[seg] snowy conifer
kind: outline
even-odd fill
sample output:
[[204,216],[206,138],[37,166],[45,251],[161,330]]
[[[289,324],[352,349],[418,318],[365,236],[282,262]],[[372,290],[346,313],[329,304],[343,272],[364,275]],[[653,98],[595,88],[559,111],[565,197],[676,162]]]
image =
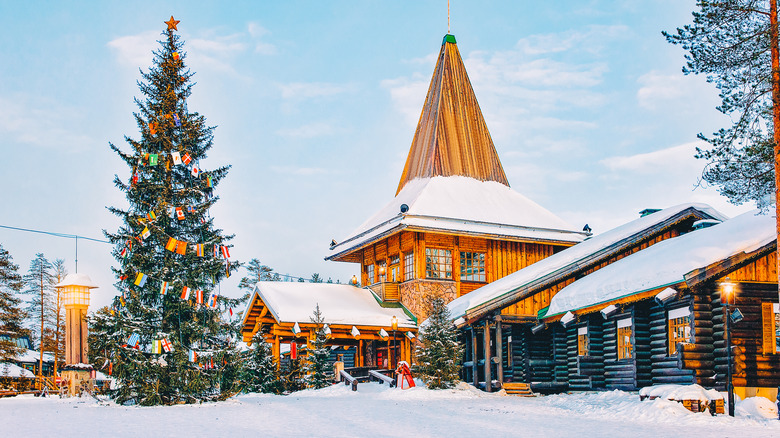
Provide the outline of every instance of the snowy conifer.
[[307,386],[311,388],[319,389],[331,385],[333,379],[331,366],[329,361],[330,355],[330,348],[326,345],[327,341],[327,336],[323,317],[318,304],[310,321],[315,324],[315,337],[311,343],[311,348],[307,356],[306,376]]
[[17,295],[21,290],[23,286],[22,278],[18,272],[18,265],[14,264],[11,255],[0,244],[0,333],[11,339],[0,337],[0,362],[13,360],[19,354],[23,353],[23,349],[17,346],[13,339],[19,336],[29,335],[29,331],[24,326],[25,312],[22,306],[22,301]]
[[415,373],[432,389],[444,389],[452,387],[459,379],[459,373],[464,349],[459,341],[459,333],[451,321],[449,311],[442,297],[432,297],[427,304],[427,312],[429,316],[426,323],[421,327],[418,338],[419,343],[415,351]]
[[[213,193],[228,171],[229,165],[210,170],[202,168],[207,152],[212,146],[214,128],[206,125],[205,117],[189,110],[187,101],[192,91],[192,74],[185,65],[182,39],[175,33],[178,22],[172,18],[154,55],[154,63],[138,83],[144,99],[135,99],[139,110],[134,117],[140,131],[140,139],[126,138],[130,151],[110,145],[128,167],[126,178],[115,177],[114,184],[127,196],[128,208],[108,208],[123,221],[118,231],[105,233],[115,247],[117,289],[122,293],[114,300],[113,308],[98,313],[92,320],[89,358],[99,367],[108,364],[118,384],[112,395],[117,402],[147,405],[187,403],[224,398],[235,391],[234,379],[237,375],[234,326],[222,319],[223,312],[237,302],[218,295],[218,283],[239,266],[229,259],[230,236],[215,227],[209,211],[218,199]],[[216,294],[216,304],[209,299]]]
[[242,392],[269,393],[280,393],[282,389],[280,384],[276,366],[271,350],[271,346],[266,341],[262,333],[257,332],[252,341],[252,346],[250,350],[246,351],[244,355],[245,359],[241,377],[243,387]]

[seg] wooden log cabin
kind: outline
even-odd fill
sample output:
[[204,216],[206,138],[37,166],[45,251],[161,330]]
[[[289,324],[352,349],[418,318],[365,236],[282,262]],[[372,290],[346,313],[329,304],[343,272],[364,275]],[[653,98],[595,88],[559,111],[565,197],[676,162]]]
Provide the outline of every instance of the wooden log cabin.
[[[538,313],[547,307],[557,292],[577,280],[631,254],[638,252],[657,243],[689,232],[701,223],[717,222],[727,218],[708,206],[703,204],[684,204],[661,210],[644,210],[641,217],[614,229],[592,237],[583,242],[472,292],[451,302],[448,307],[457,326],[463,329],[466,348],[463,379],[489,391],[507,382],[529,383],[536,392],[554,392],[568,389],[569,361],[568,349],[577,349],[576,338],[568,339],[562,327],[554,324],[545,330],[539,324]],[[596,365],[587,370],[588,375],[599,375],[602,371]],[[599,349],[603,346],[596,339],[589,348]],[[487,380],[495,383],[486,387]]]
[[[545,340],[554,346],[544,359],[557,365],[551,375],[544,376],[551,385],[571,390],[616,389],[632,390],[653,384],[696,384],[725,391],[727,366],[724,301],[729,298],[732,312],[738,308],[743,318],[732,325],[731,333],[735,365],[733,381],[737,395],[744,397],[762,395],[774,401],[780,384],[779,325],[775,221],[773,216],[757,216],[755,212],[749,212],[720,224],[665,241],[617,261],[566,286],[553,297],[549,307],[539,314],[540,327],[530,335],[529,345]],[[726,283],[734,289],[733,295],[724,294]]]
[[400,361],[411,362],[411,342],[417,331],[417,321],[410,312],[401,305],[382,303],[372,291],[343,284],[286,282],[258,282],[255,288],[242,321],[242,331],[243,341],[251,345],[256,334],[260,332],[272,347],[272,352],[277,364],[281,364],[282,345],[294,344],[308,347],[315,338],[316,325],[311,321],[315,308],[319,307],[330,334],[328,344],[346,348],[352,365],[359,367],[367,366],[383,368],[393,367]]
[[571,226],[547,210],[510,188],[458,50],[454,35],[445,35],[410,150],[400,179],[395,198],[346,238],[331,246],[332,254],[326,259],[361,264],[360,283],[372,289],[384,302],[400,302],[420,320],[425,318],[424,304],[426,296],[443,296],[448,302],[580,242],[588,236],[586,232],[573,231]]

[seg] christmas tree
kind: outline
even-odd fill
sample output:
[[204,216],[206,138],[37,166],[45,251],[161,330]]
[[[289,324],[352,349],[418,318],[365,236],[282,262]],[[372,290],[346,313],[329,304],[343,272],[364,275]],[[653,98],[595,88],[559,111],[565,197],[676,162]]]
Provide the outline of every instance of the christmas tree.
[[26,314],[22,307],[21,299],[16,296],[21,290],[23,286],[22,278],[18,272],[18,265],[14,264],[11,255],[0,244],[0,336],[0,351],[0,361],[12,361],[25,350],[13,342],[16,337],[29,335],[29,331],[23,326]]
[[244,353],[245,355],[241,379],[243,383],[243,392],[268,393],[279,393],[283,392],[283,387],[282,383],[279,379],[276,365],[271,350],[271,346],[266,342],[262,333],[257,333],[252,340],[252,348]]
[[138,83],[144,100],[135,99],[139,111],[134,116],[140,131],[140,139],[125,138],[131,151],[125,152],[114,145],[109,145],[131,169],[126,180],[115,177],[114,183],[125,195],[129,204],[128,209],[110,208],[123,222],[117,232],[105,234],[115,246],[114,255],[120,265],[114,269],[122,295],[115,299],[113,308],[99,312],[92,320],[91,359],[99,367],[107,367],[120,385],[111,395],[120,403],[148,405],[186,403],[224,398],[235,391],[239,372],[234,329],[221,317],[225,309],[237,303],[218,295],[218,283],[237,268],[238,264],[229,260],[230,237],[215,227],[209,211],[218,199],[213,191],[227,174],[229,165],[208,171],[200,166],[213,142],[213,127],[207,126],[203,116],[188,109],[187,100],[192,90],[192,74],[185,66],[186,55],[180,37],[176,34],[178,22],[171,17],[158,50],[154,50],[154,63]]
[[318,304],[310,321],[315,324],[315,338],[311,341],[312,347],[308,354],[307,361],[306,374],[307,386],[316,389],[326,387],[332,384],[332,369],[329,361],[330,355],[330,348],[326,345],[327,341],[326,327]]
[[449,311],[443,298],[437,296],[430,299],[427,306],[428,319],[421,328],[419,335],[419,344],[415,351],[415,371],[431,389],[442,389],[451,388],[459,379],[459,374],[463,353],[462,346],[459,340],[459,333],[451,321]]

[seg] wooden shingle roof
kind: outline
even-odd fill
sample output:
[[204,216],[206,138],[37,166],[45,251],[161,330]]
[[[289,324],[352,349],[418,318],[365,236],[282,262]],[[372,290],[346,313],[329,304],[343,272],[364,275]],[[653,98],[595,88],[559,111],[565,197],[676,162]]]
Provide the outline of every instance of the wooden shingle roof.
[[509,185],[461,58],[453,35],[445,35],[415,134],[396,194],[402,190],[406,183],[416,178],[426,178],[436,176],[465,176],[484,181],[495,181],[505,185]]

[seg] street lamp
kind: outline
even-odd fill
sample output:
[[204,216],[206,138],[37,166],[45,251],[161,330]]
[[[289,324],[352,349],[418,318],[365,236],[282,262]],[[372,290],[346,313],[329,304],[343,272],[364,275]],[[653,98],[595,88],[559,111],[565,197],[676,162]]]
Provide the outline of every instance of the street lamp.
[[379,269],[380,281],[384,283],[385,279],[386,267],[383,265],[379,267]]
[[397,362],[396,339],[396,331],[398,327],[398,320],[397,318],[394,314],[391,320],[391,324],[393,332],[393,366],[394,370],[397,366]]
[[92,368],[88,363],[87,352],[87,338],[88,330],[86,317],[90,299],[90,290],[97,287],[86,274],[73,273],[68,275],[59,283],[54,286],[62,293],[64,300],[64,305],[66,312],[66,321],[65,366],[62,373],[69,383],[69,393],[75,396],[82,381],[89,382]]
[[721,302],[725,303],[724,310],[726,329],[726,343],[727,365],[727,382],[728,404],[728,414],[733,417],[735,414],[735,407],[732,370],[731,323],[732,317],[730,307],[735,296],[735,284],[730,282],[729,277],[726,277],[724,282],[720,283],[721,291]]
[[351,284],[356,287],[358,280],[356,276],[357,275],[353,275],[351,279]]

